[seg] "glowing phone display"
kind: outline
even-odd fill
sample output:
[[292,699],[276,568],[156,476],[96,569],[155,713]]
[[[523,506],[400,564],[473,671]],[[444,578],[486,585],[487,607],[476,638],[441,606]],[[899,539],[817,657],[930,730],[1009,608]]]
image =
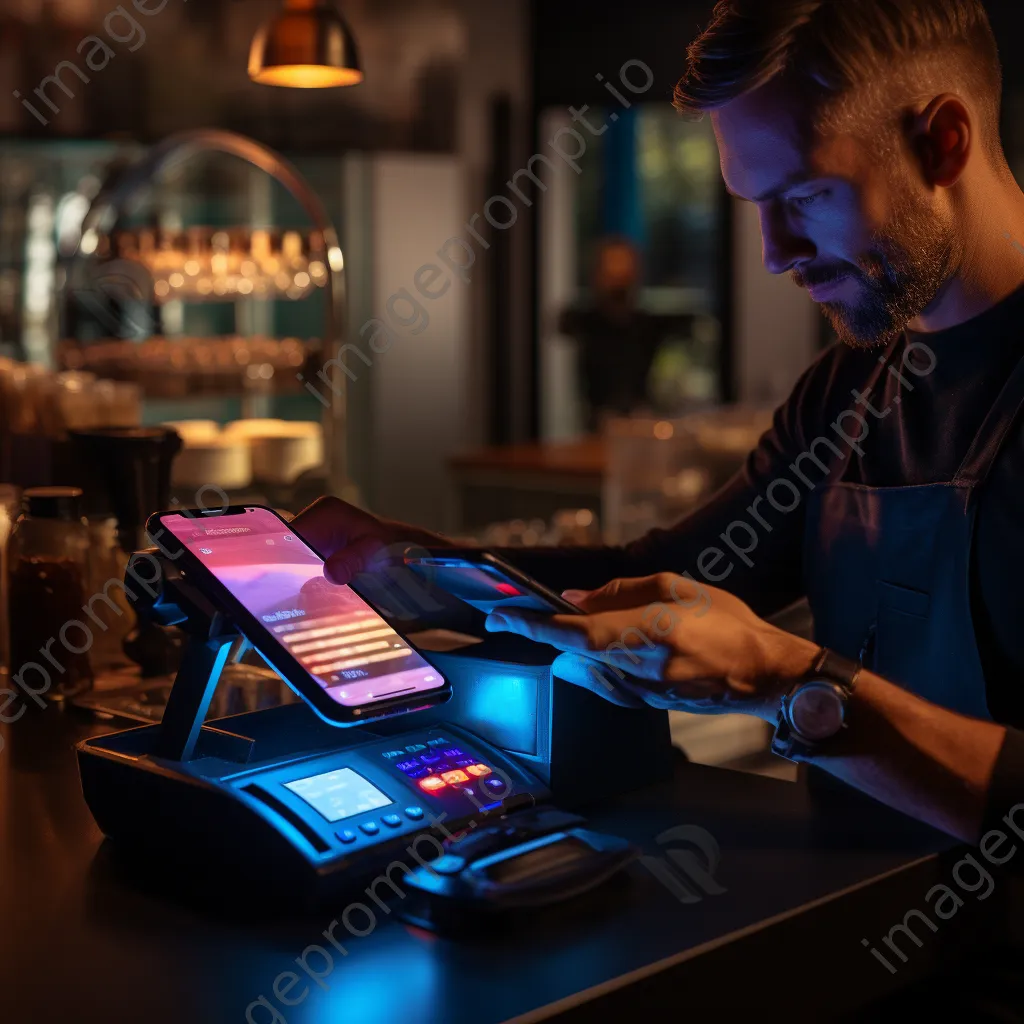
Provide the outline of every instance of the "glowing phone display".
[[390,698],[434,690],[447,685],[439,672],[425,661],[388,623],[349,587],[336,585],[323,578],[323,560],[280,518],[267,509],[252,508],[239,515],[198,518],[177,514],[163,514],[160,520],[295,660],[321,685],[331,699],[345,706],[358,707]]

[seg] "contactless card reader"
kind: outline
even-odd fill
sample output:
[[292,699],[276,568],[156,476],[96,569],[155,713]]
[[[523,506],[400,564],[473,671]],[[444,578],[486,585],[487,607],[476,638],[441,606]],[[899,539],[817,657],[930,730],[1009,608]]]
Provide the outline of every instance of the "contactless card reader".
[[[234,625],[166,561],[158,598],[138,606],[139,615],[184,628],[188,640],[162,723],[86,740],[77,749],[85,798],[100,828],[116,844],[173,862],[180,871],[211,872],[224,882],[278,882],[312,896],[357,885],[395,863],[436,876],[429,863],[447,865],[450,889],[453,862],[466,869],[466,883],[455,888],[461,901],[469,891],[490,902],[544,903],[601,881],[633,858],[635,852],[626,842],[585,832],[581,819],[548,808],[549,789],[497,746],[456,725],[428,720],[415,729],[416,713],[347,729],[332,727],[301,702],[202,723],[229,652],[247,643]],[[474,856],[456,856],[469,837],[475,840],[463,847],[504,863],[521,843],[529,856],[540,839],[574,855],[530,858],[531,869],[501,875],[516,882],[512,890],[487,875],[488,885],[473,884]],[[426,887],[434,897],[444,898],[444,887]],[[574,866],[555,892],[552,882]]]

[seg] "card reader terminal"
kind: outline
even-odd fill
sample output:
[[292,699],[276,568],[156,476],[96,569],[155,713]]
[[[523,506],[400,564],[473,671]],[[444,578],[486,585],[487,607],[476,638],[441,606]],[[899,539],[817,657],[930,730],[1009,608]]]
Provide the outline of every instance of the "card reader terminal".
[[[405,861],[408,848],[418,835],[431,832],[436,842],[422,841],[416,849],[440,854],[442,843],[454,835],[467,835],[510,813],[546,801],[551,795],[544,785],[492,745],[454,725],[432,726],[385,736],[368,728],[349,734],[343,747],[321,746],[318,734],[331,729],[313,718],[301,704],[221,719],[215,729],[205,728],[194,758],[187,761],[168,761],[157,752],[158,725],[133,729],[85,741],[78,750],[85,797],[103,831],[113,839],[212,869],[230,864],[239,881],[266,878],[269,873],[302,889],[322,891],[357,883],[397,859]],[[280,753],[288,734],[300,734],[309,742],[312,728],[317,741]],[[210,857],[210,842],[197,842],[197,836],[216,836],[216,858]],[[240,739],[250,756],[237,758]]]

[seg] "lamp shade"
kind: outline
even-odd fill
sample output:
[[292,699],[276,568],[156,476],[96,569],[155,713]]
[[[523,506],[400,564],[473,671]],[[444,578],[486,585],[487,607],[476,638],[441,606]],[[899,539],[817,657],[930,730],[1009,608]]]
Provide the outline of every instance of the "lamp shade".
[[257,32],[250,49],[249,76],[253,81],[263,84],[296,88],[325,88],[354,85],[364,80],[354,38],[349,27],[335,7],[326,0],[287,0],[285,9]]

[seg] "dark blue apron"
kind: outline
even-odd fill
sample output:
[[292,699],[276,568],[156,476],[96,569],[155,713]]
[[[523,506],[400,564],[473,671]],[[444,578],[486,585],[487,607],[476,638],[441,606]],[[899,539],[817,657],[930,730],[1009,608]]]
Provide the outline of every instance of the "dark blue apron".
[[814,616],[816,641],[849,658],[860,659],[867,668],[934,703],[976,718],[989,718],[984,674],[974,630],[971,607],[971,555],[979,492],[1024,402],[1024,358],[1016,366],[972,442],[952,481],[914,486],[870,487],[838,480],[817,487],[808,503],[804,550],[804,570],[808,599]]

